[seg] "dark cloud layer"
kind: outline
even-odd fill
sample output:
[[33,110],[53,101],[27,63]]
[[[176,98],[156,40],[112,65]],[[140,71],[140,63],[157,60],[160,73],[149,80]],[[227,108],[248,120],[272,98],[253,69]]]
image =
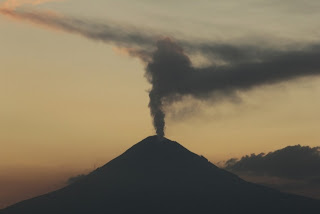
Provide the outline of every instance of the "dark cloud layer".
[[320,147],[314,147],[295,145],[297,146],[289,146],[283,149],[272,152],[265,154],[262,153],[257,155],[253,154],[242,157],[240,160],[235,159],[231,159],[226,162],[226,169],[235,172],[239,172],[252,175],[257,175],[274,176],[291,179],[305,179],[307,178],[314,181],[320,181]]
[[238,175],[246,180],[264,185],[283,191],[315,198],[320,198],[320,147],[314,147],[295,145],[297,146],[291,146],[266,154],[261,153],[257,155],[253,154],[244,156],[239,160],[234,158],[227,161],[224,168]]
[[[21,20],[25,20],[67,32],[81,35],[89,39],[112,44],[125,49],[131,56],[139,58],[146,63],[146,76],[152,87],[149,94],[150,100],[149,106],[156,131],[159,136],[164,136],[165,122],[165,109],[170,111],[170,105],[186,96],[203,100],[212,99],[216,96],[223,97],[235,97],[238,91],[246,91],[262,85],[278,83],[296,78],[320,74],[320,48],[318,44],[306,46],[305,48],[298,47],[295,51],[293,46],[287,50],[268,49],[262,46],[250,46],[226,44],[217,42],[192,41],[180,40],[174,41],[168,38],[164,38],[149,30],[120,25],[112,22],[104,23],[88,20],[35,11],[21,11],[0,9],[0,13]],[[209,66],[193,66],[189,56],[193,54],[199,54],[211,62]]]

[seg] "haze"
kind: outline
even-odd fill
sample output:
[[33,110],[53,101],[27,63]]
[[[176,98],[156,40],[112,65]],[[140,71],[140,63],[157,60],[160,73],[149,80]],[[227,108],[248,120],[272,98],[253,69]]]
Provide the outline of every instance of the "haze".
[[[0,15],[0,62],[0,144],[0,187],[7,187],[0,191],[0,206],[5,206],[10,203],[48,191],[63,185],[68,178],[79,173],[87,172],[117,156],[134,143],[154,133],[148,106],[149,101],[148,92],[151,86],[144,77],[145,64],[138,59],[130,56],[114,45],[91,41],[82,37],[39,26]],[[101,1],[71,0],[38,4],[24,4],[23,7],[94,19],[100,22],[109,21],[139,28],[155,31],[162,35],[186,40],[215,41],[241,45],[255,45],[282,50],[300,48],[304,46],[319,43],[319,32],[320,4],[317,0],[307,1],[253,1],[249,0],[237,1],[199,1],[196,5],[191,1]],[[306,77],[269,86],[263,86],[248,92],[240,92],[236,99],[227,99],[213,105],[213,100],[201,101],[189,98],[174,104],[174,109],[167,116],[166,136],[179,142],[191,150],[207,157],[210,161],[215,162],[252,153],[266,152],[296,144],[315,146],[319,145],[320,93],[320,77]],[[195,65],[202,65],[208,63],[202,58],[195,55],[190,58]],[[13,190],[20,185],[21,192]]]

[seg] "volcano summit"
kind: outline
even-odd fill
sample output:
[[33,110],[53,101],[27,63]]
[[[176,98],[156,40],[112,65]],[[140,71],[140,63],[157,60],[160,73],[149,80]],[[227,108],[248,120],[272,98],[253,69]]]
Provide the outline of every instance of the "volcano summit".
[[191,152],[176,142],[155,136],[151,136],[143,140],[129,149],[121,155],[78,181],[66,187],[51,193],[18,203],[0,211],[1,214],[101,214],[109,213],[114,214],[130,213],[135,214],[164,214],[173,213],[177,214],[210,213],[281,213],[300,214],[319,213],[320,207],[320,201],[300,196],[284,193],[265,187],[244,181],[235,175],[217,167],[204,158]]

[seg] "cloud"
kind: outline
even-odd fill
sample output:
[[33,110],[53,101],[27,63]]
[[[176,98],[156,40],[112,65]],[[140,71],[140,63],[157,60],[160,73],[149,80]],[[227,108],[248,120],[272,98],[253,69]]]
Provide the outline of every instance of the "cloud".
[[289,146],[284,148],[267,154],[261,153],[257,155],[253,154],[244,156],[240,159],[232,158],[225,162],[225,169],[234,173],[246,180],[264,185],[287,192],[303,195],[320,199],[320,147],[313,147],[297,145],[295,146]]
[[[220,43],[216,41],[203,41],[199,40],[189,41],[181,39],[174,40],[170,37],[165,38],[154,30],[133,27],[112,22],[100,22],[88,19],[82,19],[34,10],[16,10],[1,8],[0,13],[21,21],[26,21],[70,33],[77,34],[92,40],[106,43],[116,46],[118,52],[127,54],[131,56],[140,58],[146,65],[146,78],[152,86],[149,92],[150,101],[149,105],[155,129],[159,136],[165,136],[165,116],[171,105],[182,100],[185,96],[201,100],[219,101],[226,98],[236,100],[238,91],[244,92],[263,85],[275,84],[306,76],[320,75],[320,43],[296,47],[292,46],[286,49],[280,48],[269,48],[262,45],[240,45]],[[193,64],[191,56],[197,54],[210,61],[210,64],[197,66]]]
[[316,181],[320,178],[320,147],[314,147],[295,145],[297,146],[289,146],[285,148],[266,154],[261,153],[257,155],[253,154],[244,156],[239,160],[235,159],[231,159],[226,162],[225,168],[230,171],[254,175],[276,176],[277,177],[292,179],[302,179],[309,178]]

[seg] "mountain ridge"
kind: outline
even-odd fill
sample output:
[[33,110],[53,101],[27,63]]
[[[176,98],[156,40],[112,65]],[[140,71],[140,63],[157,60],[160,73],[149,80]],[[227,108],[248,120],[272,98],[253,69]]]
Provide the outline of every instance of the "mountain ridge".
[[317,213],[320,207],[320,201],[280,192],[269,188],[247,182],[233,174],[217,167],[205,158],[190,151],[176,142],[168,139],[155,136],[150,136],[131,147],[122,154],[78,181],[66,187],[51,193],[18,203],[1,211],[0,214],[16,214],[20,213],[33,214],[41,213],[52,214],[77,213],[89,214],[116,213],[187,213],[270,213]]

